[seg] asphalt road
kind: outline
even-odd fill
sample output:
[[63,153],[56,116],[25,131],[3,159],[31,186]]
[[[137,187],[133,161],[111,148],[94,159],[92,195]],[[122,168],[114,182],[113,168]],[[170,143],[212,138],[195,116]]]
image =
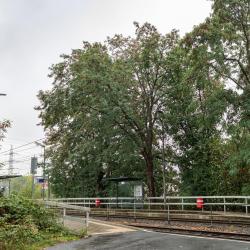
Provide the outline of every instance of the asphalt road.
[[238,241],[227,240],[208,238],[186,236],[167,234],[153,232],[137,231],[124,233],[114,234],[96,235],[89,238],[65,244],[61,244],[53,247],[47,248],[47,250],[87,250],[100,249],[111,250],[113,249],[124,250],[179,250],[177,249],[186,250],[250,250],[250,243]]

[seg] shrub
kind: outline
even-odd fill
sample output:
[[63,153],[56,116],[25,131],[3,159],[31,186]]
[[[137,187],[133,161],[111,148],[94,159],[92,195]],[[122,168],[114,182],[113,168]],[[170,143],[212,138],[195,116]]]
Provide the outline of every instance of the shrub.
[[17,249],[21,249],[27,244],[37,242],[41,240],[50,234],[67,234],[68,232],[64,230],[62,226],[57,223],[57,219],[56,215],[44,207],[32,201],[22,197],[16,195],[12,195],[8,197],[0,197],[0,249]]

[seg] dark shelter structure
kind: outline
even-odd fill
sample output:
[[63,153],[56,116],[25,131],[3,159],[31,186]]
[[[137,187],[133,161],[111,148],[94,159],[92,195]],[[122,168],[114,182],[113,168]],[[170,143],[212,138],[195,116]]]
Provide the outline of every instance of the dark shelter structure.
[[116,206],[118,209],[118,205],[119,189],[119,183],[124,182],[130,182],[141,181],[141,186],[142,184],[142,178],[134,177],[114,177],[112,178],[107,178],[103,179],[103,182],[111,182],[115,183],[116,187]]

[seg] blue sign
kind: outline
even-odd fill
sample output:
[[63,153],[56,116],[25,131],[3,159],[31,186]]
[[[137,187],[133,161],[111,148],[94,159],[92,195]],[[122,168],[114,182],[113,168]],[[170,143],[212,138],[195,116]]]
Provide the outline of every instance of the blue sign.
[[44,183],[45,181],[45,179],[43,178],[37,178],[37,183]]

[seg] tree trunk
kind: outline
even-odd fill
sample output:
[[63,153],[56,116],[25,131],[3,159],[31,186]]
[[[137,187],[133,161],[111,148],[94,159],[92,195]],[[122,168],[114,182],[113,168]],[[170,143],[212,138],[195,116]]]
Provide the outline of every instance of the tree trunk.
[[102,196],[103,190],[104,192],[104,187],[102,181],[105,174],[103,171],[99,171],[99,173],[97,175],[96,191],[96,195],[94,196]]
[[151,197],[155,197],[156,193],[155,194],[155,189],[154,172],[153,174],[154,167],[152,153],[147,153],[145,150],[143,153],[143,156],[145,160],[146,166],[147,182],[148,187],[149,191],[149,196]]

